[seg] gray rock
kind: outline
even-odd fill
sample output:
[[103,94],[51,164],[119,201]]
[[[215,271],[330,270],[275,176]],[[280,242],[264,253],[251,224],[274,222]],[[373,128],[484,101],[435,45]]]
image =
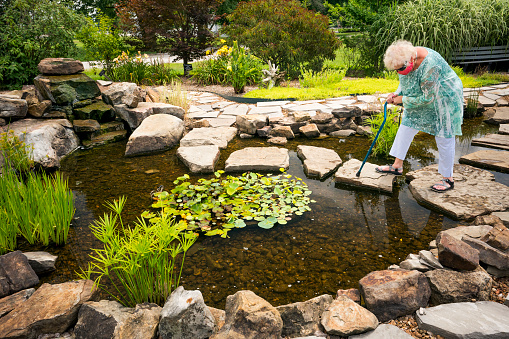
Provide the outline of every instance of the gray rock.
[[491,246],[483,241],[473,238],[466,236],[462,238],[463,241],[479,252],[479,261],[484,263],[495,267],[500,270],[509,270],[509,254],[503,252],[498,249]]
[[28,106],[26,100],[4,95],[0,95],[0,118],[24,118],[27,114],[28,110]]
[[505,338],[509,338],[509,309],[505,306],[494,302],[486,301],[481,301],[473,303],[457,303],[441,305],[435,307],[427,308],[424,315],[416,313],[416,318],[419,328],[447,338],[456,339],[472,339]]
[[356,134],[356,132],[355,130],[347,129],[346,130],[342,130],[336,131],[329,133],[331,136],[336,137],[347,137]]
[[320,147],[300,145],[297,148],[297,155],[304,163],[304,170],[306,174],[311,177],[317,177],[322,179],[334,172],[342,163],[341,159],[334,150]]
[[40,61],[37,67],[39,72],[46,75],[67,75],[79,73],[84,71],[84,67],[81,61],[68,58],[45,58]]
[[369,126],[365,126],[359,125],[358,127],[357,125],[356,132],[357,134],[365,136],[369,136],[369,135],[373,134],[371,128]]
[[340,118],[346,118],[357,117],[361,116],[362,111],[359,107],[351,106],[346,106],[348,107],[337,108],[332,110],[332,113],[335,117]]
[[418,309],[427,305],[431,292],[428,282],[424,274],[417,271],[397,270],[385,270],[381,271],[375,271],[370,273],[359,281],[360,290],[366,304],[366,308],[375,314],[380,322],[384,322],[413,312]]
[[472,140],[471,144],[474,146],[479,146],[493,148],[501,149],[505,150],[509,150],[509,135],[497,134],[488,134],[483,137],[475,139]]
[[301,133],[308,138],[315,138],[320,136],[320,132],[316,124],[312,123],[310,124],[308,124],[299,128],[299,132]]
[[39,252],[25,252],[23,253],[27,258],[30,265],[37,275],[42,274],[54,271],[55,269],[55,264],[58,257],[47,252],[37,251]]
[[34,83],[37,89],[45,99],[51,100],[53,104],[64,106],[72,105],[76,101],[80,101],[88,99],[94,99],[101,94],[98,86],[96,82],[85,74],[81,73],[71,75],[39,75],[34,79]]
[[231,127],[235,124],[236,120],[236,117],[231,116],[233,117],[223,116],[221,115],[217,118],[208,118],[207,121],[209,122],[210,126],[211,127],[215,128],[220,127]]
[[[486,225],[479,225],[475,226],[459,226],[443,231],[442,232],[455,238],[456,239],[461,241],[464,235],[474,238],[479,239],[486,235],[492,228],[492,226]],[[435,245],[436,247],[436,240]]]
[[164,114],[155,114],[146,118],[141,124],[132,134],[127,142],[125,154],[127,156],[132,156],[149,153],[158,152],[172,148],[174,145],[178,144],[184,132],[184,122],[175,116]]
[[498,125],[502,124],[506,124],[509,123],[509,107],[496,107],[495,112],[495,113],[492,117],[485,120],[486,123]]
[[416,270],[421,272],[425,272],[431,269],[430,268],[430,267],[421,263],[419,259],[407,259],[403,261],[398,265],[403,269],[408,270]]
[[479,264],[479,252],[464,242],[456,239],[446,233],[440,232],[437,236],[438,256],[440,263],[444,266],[459,270],[468,270],[470,271],[476,269]]
[[437,165],[431,165],[419,170],[410,172],[406,174],[406,178],[411,181],[409,187],[412,194],[417,201],[440,211],[456,219],[470,220],[479,215],[486,214],[495,211],[502,211],[509,208],[509,187],[500,183],[494,182],[494,175],[487,171],[461,164],[455,164],[454,169],[455,185],[454,189],[441,193],[431,191],[430,186],[434,183],[439,182],[443,178],[437,171]]
[[[306,122],[311,120],[311,117],[309,112],[305,111],[293,111],[292,114],[296,122]],[[323,114],[327,114],[325,113],[320,113]]]
[[224,325],[226,316],[226,312],[223,310],[217,309],[212,307],[208,307],[210,311],[214,318],[215,323],[214,332],[218,332],[222,327]]
[[264,138],[269,137],[270,133],[272,129],[272,127],[270,126],[266,126],[262,128],[257,130],[256,133],[259,137],[263,137]]
[[140,102],[136,108],[130,108],[124,104],[120,104],[115,106],[115,111],[118,117],[127,122],[131,129],[134,130],[141,124],[143,120],[152,115],[157,114],[165,114],[174,116],[180,119],[182,119],[184,115],[184,110],[180,107],[168,104],[160,103]]
[[0,299],[0,318],[11,311],[20,304],[27,300],[36,290],[33,288],[29,288],[10,295]]
[[185,147],[197,146],[206,145],[217,145],[221,149],[225,149],[230,141],[235,137],[237,133],[237,129],[233,127],[217,127],[215,128],[196,128],[191,131],[182,138],[180,142],[180,146]]
[[112,106],[121,105],[125,105],[130,108],[136,108],[140,102],[144,102],[145,92],[138,85],[134,83],[122,82],[115,82],[106,87],[102,87],[102,97],[104,101],[108,104]]
[[248,171],[279,171],[280,168],[287,169],[289,168],[289,157],[288,150],[284,148],[272,147],[249,147],[233,152],[225,162],[225,172]]
[[201,292],[197,290],[193,291],[187,291],[180,285],[176,290],[174,290],[166,302],[161,313],[161,318],[159,324],[159,333],[162,339],[186,339],[190,338],[201,339],[209,338],[213,333],[215,325],[215,320],[211,312],[204,302]]
[[272,127],[276,127],[276,125],[290,127],[292,131],[295,135],[299,133],[299,128],[305,125],[307,123],[305,122],[296,122],[293,116],[283,117],[273,118],[269,116],[269,123]]
[[380,324],[375,330],[371,331],[361,334],[349,336],[348,339],[412,339],[413,337],[401,329],[396,326],[388,324]]
[[317,114],[311,117],[310,118],[312,123],[319,124],[326,124],[331,122],[334,117],[334,115],[330,113],[317,113]]
[[509,277],[509,270],[504,270],[506,271],[499,270],[495,267],[491,266],[487,266],[486,269],[487,272],[492,276],[497,278],[508,277]]
[[250,134],[255,134],[258,129],[264,128],[267,124],[267,117],[263,115],[253,115],[238,115],[236,118],[236,124],[239,131]]
[[283,322],[282,336],[289,337],[314,335],[318,331],[324,332],[324,329],[320,322],[321,315],[330,305],[334,298],[330,295],[322,295],[306,301],[276,307],[280,314]]
[[341,296],[332,302],[322,315],[321,323],[328,334],[343,336],[358,334],[373,330],[378,326],[378,318],[372,313],[345,296]]
[[419,251],[419,259],[423,264],[436,269],[442,269],[443,267],[438,260],[433,254],[431,251],[430,251],[423,250]]
[[335,178],[335,182],[359,187],[390,193],[392,192],[395,176],[390,174],[379,173],[375,171],[376,165],[366,162],[359,177],[355,176],[361,166],[362,162],[356,159],[351,159],[346,162],[336,171]]
[[80,306],[95,297],[96,290],[93,286],[93,281],[87,280],[79,280],[55,285],[45,284],[39,287],[29,299],[18,305],[0,321],[0,332],[4,338],[12,338],[35,339],[40,335],[51,333],[62,333],[76,323]]
[[292,107],[288,107],[288,110],[291,112],[303,111],[307,111],[314,115],[317,111],[321,112],[325,112],[330,111],[330,108],[318,102],[312,102],[314,103],[298,104]]
[[461,272],[445,269],[438,269],[425,273],[432,291],[430,300],[434,305],[457,302],[488,300],[492,285],[492,280],[489,274],[485,272],[482,268],[479,268],[471,272]]
[[480,240],[497,249],[506,253],[509,251],[509,229],[504,226],[500,218],[493,216],[500,220],[500,223],[494,225],[492,229],[484,236]]
[[291,139],[295,138],[294,132],[293,132],[291,127],[290,126],[286,126],[276,125],[272,130],[270,133],[270,136],[275,137],[283,137],[287,139]]
[[266,338],[280,338],[283,326],[283,322],[279,313],[275,308],[262,298],[250,291],[239,291],[232,295],[228,296],[226,302],[226,320],[224,325],[219,332],[211,336],[210,339],[220,339],[241,338],[245,339]]
[[0,256],[0,299],[13,293],[35,286],[40,282],[38,277],[30,265],[27,258],[19,251],[14,251]]
[[504,152],[493,150],[481,150],[479,151],[462,156],[459,160],[459,162],[465,164],[481,168],[502,172],[509,173],[509,156]]
[[115,301],[102,300],[98,302],[87,302],[82,305],[79,311],[78,317],[78,321],[74,328],[75,339],[155,339],[157,331],[161,310],[161,308],[155,304],[140,304],[133,308],[124,307],[119,303]]
[[287,138],[283,137],[271,137],[266,141],[269,143],[277,145],[286,145],[288,141]]
[[250,109],[248,114],[250,115],[255,114],[260,114],[264,115],[273,114],[277,114],[282,112],[282,110],[280,106],[268,106],[266,107],[254,107]]
[[184,162],[191,172],[196,173],[213,173],[215,165],[219,159],[220,153],[219,147],[216,145],[202,145],[204,146],[184,147],[180,146],[177,150],[177,154],[178,158]]
[[102,101],[98,101],[79,108],[74,108],[73,111],[74,116],[78,119],[85,120],[91,119],[103,122],[113,121],[115,117],[115,112],[113,109],[113,107],[107,104]]
[[239,116],[246,115],[249,109],[247,105],[243,104],[239,104],[241,105],[232,105],[225,108],[222,114],[223,115]]
[[506,227],[509,227],[509,212],[495,212],[492,214],[500,218],[503,223]]
[[35,162],[45,168],[59,168],[61,158],[75,150],[79,145],[79,140],[76,135],[70,122],[64,119],[47,120],[35,119],[24,119],[13,122],[3,129],[8,128],[13,131],[15,135],[29,145],[33,146],[33,150],[32,155]]

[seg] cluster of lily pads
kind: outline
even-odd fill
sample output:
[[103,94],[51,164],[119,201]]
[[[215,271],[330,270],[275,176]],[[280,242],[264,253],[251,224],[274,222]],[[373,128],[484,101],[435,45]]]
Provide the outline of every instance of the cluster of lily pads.
[[[301,215],[305,212],[311,210],[308,205],[314,201],[309,198],[311,192],[301,179],[285,173],[283,168],[281,174],[277,175],[248,172],[244,173],[240,176],[229,176],[221,178],[224,171],[215,172],[215,178],[207,179],[201,178],[194,184],[189,181],[190,177],[186,174],[174,180],[175,187],[169,192],[165,191],[154,193],[155,203],[151,206],[161,210],[165,214],[176,216],[186,223],[189,230],[203,230],[207,236],[218,235],[226,238],[229,229],[246,227],[246,221],[257,221],[260,228],[271,229],[276,223],[285,224],[294,215]],[[146,211],[141,215],[145,218],[156,218],[156,213]]]

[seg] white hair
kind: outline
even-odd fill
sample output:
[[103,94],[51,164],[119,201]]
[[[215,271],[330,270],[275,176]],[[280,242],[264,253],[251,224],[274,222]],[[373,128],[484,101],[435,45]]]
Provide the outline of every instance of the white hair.
[[410,61],[411,57],[416,55],[416,49],[411,42],[404,40],[397,40],[390,45],[387,49],[384,56],[384,64],[388,70],[392,70],[397,69],[404,66],[405,62]]

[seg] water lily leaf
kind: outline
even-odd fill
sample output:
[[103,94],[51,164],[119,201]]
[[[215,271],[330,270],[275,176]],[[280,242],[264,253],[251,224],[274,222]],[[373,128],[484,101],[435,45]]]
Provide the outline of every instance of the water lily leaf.
[[265,219],[265,220],[259,222],[258,225],[260,227],[265,229],[269,229],[273,227],[274,226],[274,222],[268,221],[270,220]]
[[141,217],[148,219],[153,218],[157,215],[156,214],[152,212],[146,211],[144,211],[141,215]]
[[237,219],[236,221],[235,219],[235,227],[240,228],[242,228],[246,226],[245,222],[241,219]]
[[287,222],[285,219],[278,219],[277,221],[278,223],[283,225],[288,223]]

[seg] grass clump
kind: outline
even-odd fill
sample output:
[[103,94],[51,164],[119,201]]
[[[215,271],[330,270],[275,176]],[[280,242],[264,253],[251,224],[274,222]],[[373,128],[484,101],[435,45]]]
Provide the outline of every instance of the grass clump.
[[[150,214],[146,213],[134,223],[134,227],[129,227],[123,223],[121,215],[126,201],[125,196],[119,199],[105,204],[111,211],[98,219],[90,227],[94,236],[104,244],[103,249],[94,249],[88,268],[77,274],[83,279],[94,279],[95,285],[104,290],[124,305],[133,307],[137,304],[147,302],[155,303],[162,306],[173,290],[179,285],[186,253],[199,236],[195,233],[186,231],[186,226],[181,222],[177,223],[172,215],[163,211],[157,214]],[[102,282],[103,278],[109,278],[116,292],[108,291]]]
[[178,81],[172,80],[168,85],[164,87],[164,88],[160,94],[160,98],[161,102],[170,104],[181,107],[187,112],[190,106],[190,102],[185,91],[182,90],[182,84]]
[[[388,156],[393,143],[396,136],[397,131],[399,127],[400,120],[399,115],[399,108],[395,107],[387,111],[387,118],[384,126],[378,137],[377,141],[374,146],[372,151],[375,156],[381,155],[382,156]],[[383,122],[384,118],[384,112],[376,113],[364,121],[365,125],[369,126],[371,130],[370,140],[373,141],[377,134],[379,129]]]

